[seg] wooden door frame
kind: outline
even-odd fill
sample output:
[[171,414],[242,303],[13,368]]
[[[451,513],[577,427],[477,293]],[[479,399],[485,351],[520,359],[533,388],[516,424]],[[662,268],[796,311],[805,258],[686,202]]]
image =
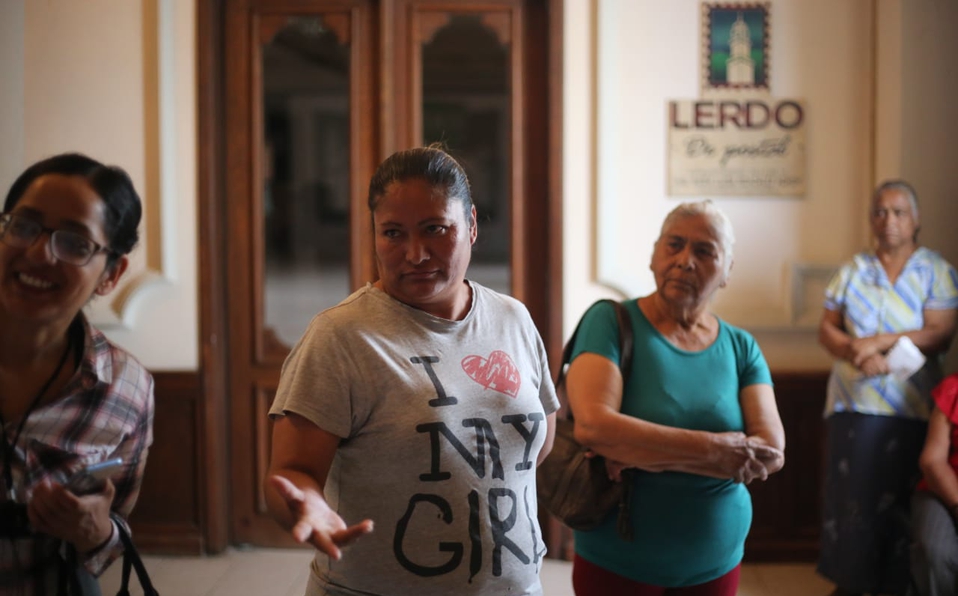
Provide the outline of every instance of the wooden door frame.
[[[225,273],[228,262],[224,232],[226,207],[225,184],[226,167],[225,136],[225,7],[224,0],[204,0],[196,2],[197,172],[199,354],[202,391],[200,410],[203,441],[198,446],[200,478],[200,520],[206,553],[223,551],[231,542],[230,445],[227,348],[228,344],[227,301]],[[528,56],[527,60],[549,65],[545,73],[533,68],[527,71],[530,76],[546,76],[547,104],[541,123],[546,139],[547,171],[527,178],[525,192],[539,194],[544,231],[541,237],[522,239],[536,246],[525,254],[540,254],[540,261],[530,268],[527,283],[542,286],[545,303],[527,305],[540,330],[554,369],[559,359],[562,343],[562,116],[563,18],[564,0],[543,0],[543,10],[547,11],[548,56]],[[383,154],[393,146],[396,136],[384,125],[379,134]],[[388,19],[391,4],[384,1],[380,15]],[[543,147],[530,147],[528,142],[525,151],[542,151]]]
[[[232,206],[223,209],[223,230],[245,240],[227,245],[231,256],[224,269],[227,293],[243,293],[228,311],[227,358],[233,363],[228,374],[231,475],[231,540],[271,546],[296,546],[290,535],[270,518],[260,484],[268,469],[270,424],[266,416],[279,383],[280,369],[291,348],[276,336],[263,319],[265,306],[266,265],[261,256],[265,254],[265,216],[257,195],[264,186],[264,75],[262,63],[264,49],[287,23],[287,19],[301,11],[319,11],[332,20],[325,23],[340,44],[344,44],[349,60],[349,170],[350,286],[354,290],[375,276],[372,235],[365,198],[368,181],[379,162],[377,103],[375,89],[378,66],[374,49],[378,41],[375,6],[372,0],[226,0],[224,45],[231,60],[225,79],[227,101],[225,105],[226,175],[223,186]],[[244,399],[247,405],[236,406]]]
[[200,424],[203,439],[198,445],[200,477],[200,524],[204,539],[204,550],[212,553],[221,552],[229,545],[229,438],[227,392],[225,281],[222,274],[226,260],[221,202],[224,196],[225,162],[224,139],[225,129],[223,103],[225,85],[224,68],[224,0],[200,0],[196,2],[197,170],[198,294],[201,391]]

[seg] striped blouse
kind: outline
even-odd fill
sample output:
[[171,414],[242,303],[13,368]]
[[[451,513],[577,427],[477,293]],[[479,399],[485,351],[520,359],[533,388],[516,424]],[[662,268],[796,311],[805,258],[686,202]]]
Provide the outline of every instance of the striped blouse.
[[[845,331],[853,338],[869,337],[881,333],[895,333],[921,329],[924,324],[924,310],[958,309],[958,276],[955,269],[936,252],[920,247],[909,258],[893,286],[874,252],[858,254],[835,274],[825,290],[825,309],[842,313]],[[940,358],[929,358],[923,368],[907,380],[901,380],[892,375],[865,376],[849,362],[840,359],[834,363],[828,384],[825,416],[839,411],[927,419],[931,409],[930,391],[942,378]]]

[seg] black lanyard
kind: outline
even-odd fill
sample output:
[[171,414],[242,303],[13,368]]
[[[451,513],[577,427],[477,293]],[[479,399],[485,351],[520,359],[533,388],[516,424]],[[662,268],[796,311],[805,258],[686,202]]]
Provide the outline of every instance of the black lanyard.
[[12,466],[16,456],[16,447],[27,420],[42,398],[61,372],[73,345],[72,329],[68,331],[67,345],[56,368],[33,399],[22,417],[11,444],[8,440],[6,429],[6,422],[0,413],[0,435],[2,435],[4,478],[7,490],[7,499],[15,502],[15,493],[13,484]]

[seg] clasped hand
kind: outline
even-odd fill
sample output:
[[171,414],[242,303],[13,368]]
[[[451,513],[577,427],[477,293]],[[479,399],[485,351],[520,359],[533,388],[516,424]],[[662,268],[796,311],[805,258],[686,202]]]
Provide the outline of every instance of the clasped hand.
[[730,478],[735,481],[747,484],[756,479],[767,481],[769,465],[784,457],[782,451],[766,444],[760,439],[756,437],[750,437],[740,432],[726,432],[717,434],[719,448],[716,451],[717,463],[721,471],[721,476]]
[[[688,465],[664,463],[659,465],[643,465],[641,469],[652,472],[659,472],[669,470],[690,472],[720,478],[730,478],[735,481],[747,484],[754,480],[767,480],[770,467],[781,467],[776,465],[785,454],[780,450],[765,444],[763,440],[757,437],[749,437],[741,432],[715,433],[711,451],[712,459],[708,462],[702,462]],[[606,458],[605,464],[608,477],[617,482],[622,481],[622,471],[634,466]],[[587,449],[586,457],[595,457],[596,453]]]
[[886,374],[890,371],[884,355],[884,344],[878,335],[873,337],[855,338],[849,344],[847,350],[847,360],[864,374],[870,376]]
[[343,519],[329,507],[324,498],[314,490],[302,490],[282,476],[274,475],[269,478],[270,483],[284,501],[293,517],[293,525],[290,531],[294,539],[300,543],[308,543],[335,560],[342,558],[342,548],[364,535],[373,531],[373,521],[369,519],[348,527]]
[[115,494],[115,486],[108,479],[102,492],[79,496],[75,495],[63,485],[44,480],[34,488],[27,506],[28,519],[33,530],[52,536],[73,544],[79,553],[85,553],[93,550],[111,538],[113,530],[110,512]]

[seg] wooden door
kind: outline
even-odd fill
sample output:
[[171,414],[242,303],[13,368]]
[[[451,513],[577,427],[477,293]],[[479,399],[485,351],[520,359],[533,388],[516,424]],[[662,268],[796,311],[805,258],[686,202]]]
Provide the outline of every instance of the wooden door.
[[469,276],[526,302],[553,354],[561,342],[561,270],[558,264],[558,152],[549,150],[550,135],[558,128],[550,121],[549,34],[550,3],[545,0],[226,0],[223,7],[224,188],[219,207],[223,223],[224,296],[222,300],[228,351],[223,370],[229,419],[231,541],[274,546],[292,543],[267,514],[261,483],[269,458],[270,425],[266,415],[275,393],[282,363],[312,316],[376,277],[366,193],[370,176],[381,159],[399,149],[441,140],[461,160],[473,184],[479,216],[480,239]]

